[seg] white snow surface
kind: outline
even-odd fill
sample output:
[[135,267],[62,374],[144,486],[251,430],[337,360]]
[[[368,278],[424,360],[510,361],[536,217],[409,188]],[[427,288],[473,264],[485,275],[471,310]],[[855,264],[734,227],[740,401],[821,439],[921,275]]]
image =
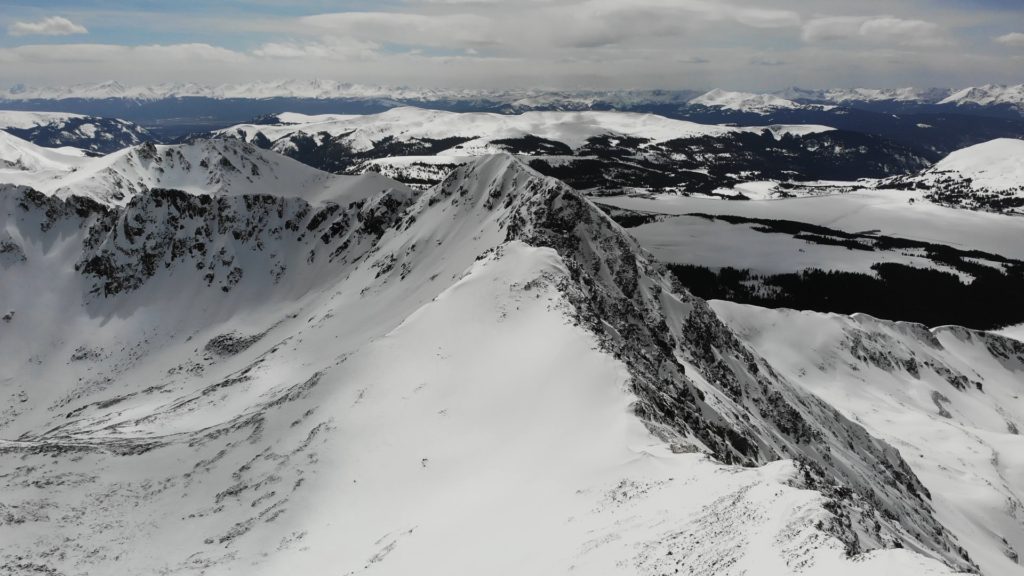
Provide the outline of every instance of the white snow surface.
[[[846,316],[786,310],[769,310],[715,300],[712,308],[755,350],[780,371],[898,449],[931,493],[937,516],[958,538],[986,575],[1024,574],[1024,569],[1008,557],[1008,553],[1024,551],[1024,525],[1020,520],[1024,505],[1024,437],[1017,432],[1024,429],[1024,365],[1017,359],[994,353],[1010,341],[952,326],[930,330],[918,325],[881,321],[865,315]],[[954,386],[951,374],[963,374],[967,379],[960,387]]]

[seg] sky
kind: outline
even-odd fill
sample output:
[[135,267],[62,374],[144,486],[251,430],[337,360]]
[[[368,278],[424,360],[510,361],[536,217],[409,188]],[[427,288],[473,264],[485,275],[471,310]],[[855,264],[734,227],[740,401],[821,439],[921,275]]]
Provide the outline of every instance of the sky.
[[54,86],[111,80],[133,85],[172,82],[215,84],[287,79],[325,79],[359,83],[447,88],[688,89],[778,90],[787,87],[959,87],[988,83],[1024,83],[1024,0],[290,0],[173,0],[0,0],[0,85]]

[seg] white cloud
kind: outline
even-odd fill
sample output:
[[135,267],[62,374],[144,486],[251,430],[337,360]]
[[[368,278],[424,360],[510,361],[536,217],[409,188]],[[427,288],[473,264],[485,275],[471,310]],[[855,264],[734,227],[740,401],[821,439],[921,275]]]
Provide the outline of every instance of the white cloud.
[[389,43],[435,47],[462,47],[476,45],[492,44],[492,37],[489,31],[495,22],[481,16],[466,14],[433,15],[405,13],[369,12],[346,12],[314,15],[301,18],[300,23],[316,33],[380,43]]
[[12,36],[42,35],[47,36],[64,36],[78,34],[85,34],[89,32],[84,26],[77,24],[63,17],[57,16],[52,16],[38,21],[28,22],[15,22],[8,27],[8,34]]
[[814,43],[819,42],[852,41],[878,45],[894,45],[922,47],[943,45],[949,42],[941,26],[935,23],[921,20],[905,19],[890,16],[870,17],[844,17],[825,17],[812,19],[803,26],[802,37],[804,41]]
[[1024,47],[1024,33],[1019,32],[1015,32],[996,37],[994,40],[997,43],[1012,47]]

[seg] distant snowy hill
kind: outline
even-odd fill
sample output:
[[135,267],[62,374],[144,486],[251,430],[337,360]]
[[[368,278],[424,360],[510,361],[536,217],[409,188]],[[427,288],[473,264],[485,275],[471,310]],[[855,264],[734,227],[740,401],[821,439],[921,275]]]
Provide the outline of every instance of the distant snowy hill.
[[75,114],[47,112],[33,112],[0,110],[0,129],[41,146],[53,148],[73,147],[100,153],[109,153],[150,140],[152,136],[144,129],[130,122],[116,119],[92,117]]
[[696,105],[735,111],[759,113],[765,113],[782,109],[796,110],[801,109],[810,109],[812,106],[802,105],[775,95],[725,91],[720,89],[715,89],[689,101],[690,105]]
[[[56,196],[20,186],[0,186],[0,319],[0,459],[3,463],[0,565],[39,573],[357,573],[406,574],[417,569],[456,575],[542,573],[768,575],[809,575],[950,574],[990,561],[991,539],[953,531],[909,459],[806,387],[784,362],[777,370],[707,305],[681,288],[585,196],[506,153],[474,158],[422,193],[379,176],[331,176],[243,143],[199,142],[175,147],[142,146],[117,157]],[[969,377],[996,391],[1013,385],[1019,352],[1006,348],[1006,360]],[[88,185],[113,173],[147,184],[119,201],[95,193]],[[935,350],[936,361],[953,367],[952,356]],[[953,445],[943,458],[967,457]],[[510,538],[529,554],[509,553]]]
[[929,164],[927,159],[909,149],[877,137],[835,130],[823,125],[805,124],[731,127],[676,120],[657,115],[619,112],[528,112],[516,115],[485,113],[457,113],[406,107],[372,115],[320,115],[281,114],[262,119],[259,123],[238,125],[219,131],[216,136],[240,138],[331,172],[350,173],[375,170],[420,187],[438,182],[451,167],[483,154],[509,151],[529,160],[535,169],[564,180],[578,189],[650,188],[705,192],[746,179],[852,179],[918,171]]
[[1020,214],[1024,214],[1024,139],[998,139],[954,152],[934,166],[917,175],[886,180],[882,183],[883,187],[905,188],[924,190],[927,198],[937,203],[970,209]]

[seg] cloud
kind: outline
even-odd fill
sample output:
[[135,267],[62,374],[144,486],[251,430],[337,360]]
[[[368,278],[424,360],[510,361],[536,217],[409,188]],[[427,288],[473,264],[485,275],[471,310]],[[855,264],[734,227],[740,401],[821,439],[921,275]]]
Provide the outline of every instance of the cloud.
[[8,27],[8,34],[13,36],[41,35],[46,36],[64,36],[78,34],[85,34],[89,32],[84,26],[77,24],[63,17],[57,16],[52,16],[38,21],[28,22],[15,22]]
[[478,15],[464,14],[431,15],[408,13],[366,12],[346,12],[314,15],[300,18],[299,22],[317,33],[336,37],[362,40],[370,42],[435,47],[452,47],[481,46],[493,43],[490,31],[493,21]]
[[360,41],[353,39],[328,37],[319,42],[299,43],[287,42],[277,43],[273,42],[264,44],[253,50],[252,55],[258,58],[277,59],[297,59],[302,60],[313,59],[336,60],[365,59],[375,57],[380,46],[374,43]]
[[1024,47],[1024,33],[1019,32],[1015,32],[996,37],[994,41],[1000,44],[1011,47]]
[[805,42],[814,43],[844,41],[855,41],[864,43],[923,47],[949,44],[942,27],[935,23],[921,20],[905,19],[890,16],[870,17],[817,17],[804,24],[801,36]]

